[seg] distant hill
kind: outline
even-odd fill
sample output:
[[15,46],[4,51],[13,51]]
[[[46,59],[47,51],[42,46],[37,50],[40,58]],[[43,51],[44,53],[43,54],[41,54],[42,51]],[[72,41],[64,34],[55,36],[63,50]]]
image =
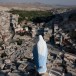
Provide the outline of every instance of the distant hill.
[[34,3],[11,3],[13,2],[8,3],[4,3],[0,2],[0,6],[2,6],[0,8],[4,7],[3,8],[13,9],[11,8],[15,9],[28,10],[28,11],[35,10],[42,10],[40,11],[50,10],[54,8],[76,8],[76,6],[71,6],[57,5],[51,5],[43,4],[38,2]]
[[42,4],[40,3],[0,3],[0,6],[6,7],[10,9],[15,8],[13,9],[17,9],[28,10],[51,10],[52,9],[51,6]]
[[0,11],[9,11],[10,9],[10,8],[2,6],[0,6]]

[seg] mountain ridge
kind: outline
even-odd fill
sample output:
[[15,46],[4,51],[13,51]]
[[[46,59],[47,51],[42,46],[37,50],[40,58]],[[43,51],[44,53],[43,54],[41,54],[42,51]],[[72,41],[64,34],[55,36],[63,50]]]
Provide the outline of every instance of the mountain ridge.
[[2,7],[6,7],[10,9],[13,9],[11,8],[16,9],[29,10],[43,10],[41,11],[46,10],[50,10],[54,8],[76,8],[76,6],[71,6],[59,5],[50,5],[37,2],[33,3],[19,3],[11,2],[7,3],[9,2],[6,3],[0,2],[0,6]]

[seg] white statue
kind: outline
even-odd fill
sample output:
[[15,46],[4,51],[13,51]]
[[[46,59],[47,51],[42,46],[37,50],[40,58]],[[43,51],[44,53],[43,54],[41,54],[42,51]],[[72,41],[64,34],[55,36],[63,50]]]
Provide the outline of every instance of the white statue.
[[41,74],[46,72],[47,70],[46,64],[47,60],[47,56],[48,52],[47,45],[42,36],[40,34],[39,36],[39,40],[37,44],[34,48],[33,51],[33,55],[35,63],[37,70],[38,73]]

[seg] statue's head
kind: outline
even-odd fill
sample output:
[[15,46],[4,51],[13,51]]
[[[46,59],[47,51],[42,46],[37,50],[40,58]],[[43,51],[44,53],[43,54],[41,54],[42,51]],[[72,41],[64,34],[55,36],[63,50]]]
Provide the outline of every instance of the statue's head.
[[39,41],[42,41],[43,39],[42,35],[39,35]]

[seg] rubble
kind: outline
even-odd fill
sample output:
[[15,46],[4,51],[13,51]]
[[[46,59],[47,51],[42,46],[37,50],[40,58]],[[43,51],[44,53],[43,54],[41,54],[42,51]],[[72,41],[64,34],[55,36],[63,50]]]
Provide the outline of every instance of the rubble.
[[[13,38],[10,38],[13,36],[13,32],[12,34],[11,29],[9,29],[10,25],[10,17],[11,13],[5,12],[0,12],[0,69],[2,72],[1,74],[0,72],[0,76],[2,75],[5,76],[27,76],[32,72],[33,74],[29,76],[32,76],[36,72],[36,68],[34,64],[32,51],[33,49],[33,47],[36,43],[38,39],[38,35],[41,34],[43,35],[45,41],[47,41],[48,46],[48,50],[49,54],[48,52],[47,69],[48,67],[47,72],[45,76],[50,76],[52,72],[52,71],[56,72],[60,74],[60,76],[61,76],[63,75],[59,72],[62,70],[62,67],[60,66],[62,62],[61,58],[58,55],[60,51],[60,50],[56,48],[53,46],[50,45],[52,44],[48,41],[50,41],[50,37],[52,37],[52,35],[56,35],[55,36],[55,38],[59,38],[59,44],[63,43],[62,42],[62,41],[66,42],[63,40],[66,39],[71,42],[73,41],[69,40],[68,39],[70,38],[67,32],[66,34],[60,26],[59,28],[59,24],[55,24],[54,33],[54,34],[52,34],[52,28],[46,27],[42,27],[43,25],[42,23],[41,26],[37,26],[36,24],[36,26],[31,22],[26,22],[26,27],[24,31],[24,28],[22,28],[21,24],[18,24],[18,15],[12,15],[13,17],[12,16],[12,21],[15,32],[15,34]],[[76,58],[74,57],[76,56],[73,56],[69,54],[69,56],[66,52],[65,56],[65,60],[68,62],[66,63],[71,65]],[[16,33],[19,32],[19,31],[25,34],[23,35],[20,36],[19,34]],[[30,32],[27,27],[30,26],[31,28]],[[65,38],[62,40],[61,38],[63,38],[59,35],[61,35]],[[29,37],[29,32],[32,35],[30,36]],[[66,23],[67,26],[63,26],[67,28],[68,26]],[[24,27],[24,25],[25,21],[24,23],[22,23]],[[55,71],[58,69],[60,71]],[[68,28],[69,30],[70,28],[70,27]],[[75,45],[76,44],[72,45],[75,46]],[[68,68],[70,68],[69,65]],[[75,68],[74,70],[76,70]]]
[[19,69],[17,70],[24,71],[27,66],[26,64],[22,64],[17,68]]

